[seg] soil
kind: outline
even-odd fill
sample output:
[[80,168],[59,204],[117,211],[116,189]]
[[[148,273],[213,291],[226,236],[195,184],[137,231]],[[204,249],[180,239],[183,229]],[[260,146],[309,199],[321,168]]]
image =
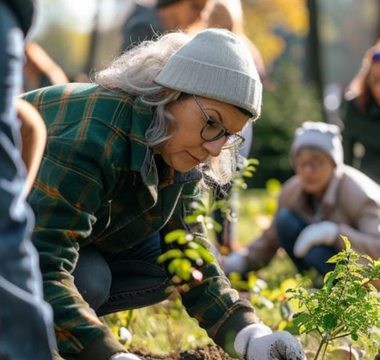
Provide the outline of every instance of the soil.
[[224,352],[221,348],[215,345],[210,345],[210,346],[194,349],[196,350],[190,350],[179,353],[174,353],[167,355],[156,355],[149,353],[145,350],[134,348],[129,349],[130,352],[138,356],[143,360],[205,360],[233,360],[229,355]]

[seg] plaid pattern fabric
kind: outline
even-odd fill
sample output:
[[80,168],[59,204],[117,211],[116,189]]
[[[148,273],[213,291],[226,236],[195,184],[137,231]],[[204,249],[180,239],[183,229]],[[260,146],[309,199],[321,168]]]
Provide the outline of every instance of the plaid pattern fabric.
[[[29,199],[36,216],[33,240],[39,252],[46,300],[53,306],[57,338],[61,356],[70,359],[104,359],[123,348],[113,337],[109,329],[102,324],[77,291],[71,274],[75,268],[80,247],[92,243],[102,252],[116,253],[130,247],[139,240],[160,229],[166,232],[184,227],[183,217],[186,213],[190,203],[199,197],[198,183],[199,173],[195,170],[185,174],[178,173],[166,166],[157,167],[154,156],[147,146],[144,135],[151,121],[150,108],[140,102],[118,92],[106,90],[94,84],[68,84],[40,89],[24,94],[23,98],[33,104],[44,118],[48,132],[47,145],[38,177]],[[194,284],[187,293],[183,294],[183,301],[189,312],[214,339],[220,328],[231,314],[243,309],[247,313],[254,313],[249,303],[239,299],[220,269],[215,263],[204,267],[204,280],[202,284]],[[206,242],[205,234],[201,232],[196,236],[202,241]]]

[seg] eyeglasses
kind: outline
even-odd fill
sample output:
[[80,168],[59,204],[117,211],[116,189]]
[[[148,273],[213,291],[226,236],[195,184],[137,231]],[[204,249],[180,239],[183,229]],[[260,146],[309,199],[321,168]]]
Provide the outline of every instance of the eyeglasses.
[[233,133],[227,130],[221,123],[217,122],[210,117],[205,111],[203,107],[197,97],[194,94],[193,97],[199,107],[204,115],[206,119],[206,125],[202,129],[200,133],[201,138],[206,142],[210,142],[215,141],[223,137],[227,137],[222,147],[223,150],[231,148],[237,146],[242,146],[245,140],[241,133]]
[[326,159],[317,159],[319,160],[303,161],[295,161],[294,163],[294,167],[298,170],[305,170],[308,166],[310,169],[310,170],[314,171],[322,169],[328,162]]

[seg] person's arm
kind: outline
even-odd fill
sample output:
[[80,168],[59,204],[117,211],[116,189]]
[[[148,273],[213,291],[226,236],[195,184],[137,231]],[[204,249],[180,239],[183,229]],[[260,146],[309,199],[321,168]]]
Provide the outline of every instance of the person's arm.
[[[350,194],[349,196],[345,196],[344,200],[340,200],[338,204],[344,208],[344,211],[348,212],[353,220],[353,224],[341,223],[338,224],[339,228],[338,233],[347,237],[355,250],[361,254],[366,254],[370,256],[374,259],[380,258],[380,210],[379,187],[369,179],[363,177],[360,182],[360,187],[356,186],[347,192],[347,188],[342,189],[342,194]],[[339,249],[344,248],[344,244],[339,236],[337,245]]]
[[279,247],[276,233],[273,222],[269,229],[265,230],[261,236],[250,243],[248,247],[248,253],[246,257],[247,263],[247,271],[256,271],[268,265],[278,251]]
[[25,52],[26,56],[25,73],[33,77],[33,73],[37,72],[37,73],[45,75],[49,80],[52,85],[64,84],[69,82],[68,78],[61,67],[51,58],[41,46],[34,42],[31,42],[26,45]]
[[21,129],[20,129],[22,144],[22,158],[25,164],[27,171],[27,176],[24,189],[24,193],[26,196],[30,192],[38,172],[45,147],[46,139],[46,128],[43,120],[37,110],[30,104],[26,101],[21,99],[16,99],[17,114],[21,122]]

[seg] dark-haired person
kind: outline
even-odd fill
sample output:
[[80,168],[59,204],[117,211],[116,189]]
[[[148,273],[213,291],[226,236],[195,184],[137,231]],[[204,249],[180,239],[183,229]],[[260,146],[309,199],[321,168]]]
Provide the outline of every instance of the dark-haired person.
[[210,0],[158,0],[154,6],[146,6],[136,3],[133,11],[126,21],[122,31],[123,40],[122,49],[124,50],[145,40],[150,40],[168,31],[185,30],[200,19],[203,11]]
[[[380,149],[380,144],[378,140],[380,135],[380,43],[379,43],[367,51],[363,59],[361,67],[357,75],[351,82],[345,94],[345,98],[342,104],[341,117],[344,125],[343,136],[343,142],[345,161],[348,164],[356,167],[377,182],[380,183],[380,169],[379,165]],[[362,150],[358,151],[360,143]]]

